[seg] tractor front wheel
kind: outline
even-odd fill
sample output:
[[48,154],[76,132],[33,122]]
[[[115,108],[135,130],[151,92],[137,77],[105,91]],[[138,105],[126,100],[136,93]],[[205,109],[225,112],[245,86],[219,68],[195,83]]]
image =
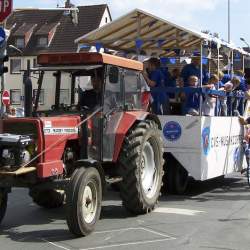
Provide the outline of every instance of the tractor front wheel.
[[94,167],[90,167],[86,169],[82,168],[78,170],[76,170],[71,179],[67,193],[66,205],[67,217],[67,222],[70,232],[77,236],[85,236],[91,233],[94,229],[96,224],[99,219],[101,210],[102,192],[102,184],[100,175],[98,171]]
[[134,128],[130,130],[125,139],[120,155],[119,162],[119,166],[123,180],[120,185],[120,192],[123,203],[127,210],[135,214],[141,214],[149,212],[154,209],[159,197],[162,184],[163,166],[163,147],[159,129],[157,125],[154,121],[147,120],[137,124]]
[[1,223],[6,213],[7,207],[8,197],[8,193],[3,190],[0,190],[0,223]]

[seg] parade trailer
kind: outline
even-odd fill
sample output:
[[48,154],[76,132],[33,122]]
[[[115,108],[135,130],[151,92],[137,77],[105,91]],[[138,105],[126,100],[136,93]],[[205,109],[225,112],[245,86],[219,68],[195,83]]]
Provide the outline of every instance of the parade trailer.
[[[102,27],[83,36],[76,40],[80,49],[82,45],[96,46],[98,48],[109,49],[122,53],[126,56],[136,55],[138,59],[149,57],[159,57],[164,67],[168,61],[168,67],[172,69],[176,67],[181,70],[185,63],[190,63],[192,54],[197,53],[200,58],[200,75],[202,77],[204,66],[210,74],[225,69],[227,74],[232,75],[234,70],[234,63],[236,58],[244,72],[244,63],[245,57],[249,57],[248,53],[216,37],[203,33],[194,31],[167,21],[141,10],[137,9]],[[245,167],[244,154],[242,146],[242,142],[244,137],[244,129],[239,123],[238,118],[231,110],[227,116],[219,117],[217,113],[215,116],[203,116],[201,108],[202,104],[202,94],[206,96],[210,93],[201,93],[200,98],[200,108],[198,116],[184,116],[175,112],[162,116],[158,116],[161,122],[162,132],[162,136],[164,143],[164,155],[165,163],[164,168],[165,172],[164,181],[165,186],[168,192],[180,194],[184,192],[187,186],[188,180],[191,178],[202,181],[240,171]],[[225,98],[239,98],[218,92],[219,93],[213,93],[217,98],[218,103],[221,95]],[[203,80],[200,76],[199,91],[203,91]],[[176,88],[176,93],[181,93],[180,89]],[[168,92],[168,88],[159,90]],[[184,88],[183,93],[189,90]]]

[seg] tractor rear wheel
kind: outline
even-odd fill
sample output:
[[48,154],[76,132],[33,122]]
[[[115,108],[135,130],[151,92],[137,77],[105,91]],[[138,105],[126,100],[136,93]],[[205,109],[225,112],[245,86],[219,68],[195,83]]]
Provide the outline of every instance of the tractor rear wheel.
[[134,128],[130,130],[125,139],[119,158],[119,166],[123,180],[120,184],[120,192],[123,203],[127,210],[135,214],[141,214],[149,212],[154,209],[159,197],[162,184],[163,166],[163,147],[159,129],[157,124],[153,121],[147,120],[137,124]]
[[53,189],[43,190],[33,190],[31,189],[29,194],[32,198],[34,203],[41,207],[49,209],[61,207],[63,205],[65,198],[65,193],[66,192]]
[[85,236],[91,233],[94,229],[96,224],[99,219],[101,210],[102,194],[102,184],[100,175],[98,171],[94,167],[90,167],[86,169],[82,168],[75,171],[71,179],[67,193],[66,205],[67,217],[67,222],[70,232],[77,236]]
[[7,207],[8,197],[8,193],[3,190],[1,190],[0,193],[0,223],[1,223],[6,213]]

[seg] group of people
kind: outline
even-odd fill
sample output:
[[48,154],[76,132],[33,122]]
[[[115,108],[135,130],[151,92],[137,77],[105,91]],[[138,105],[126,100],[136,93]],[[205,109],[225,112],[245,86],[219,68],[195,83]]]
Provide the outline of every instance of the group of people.
[[166,67],[161,67],[160,59],[154,58],[150,58],[145,64],[143,75],[151,91],[152,101],[152,110],[155,114],[162,115],[166,115],[171,114],[171,106],[169,100],[177,95],[162,90],[166,87],[190,87],[178,95],[180,102],[180,115],[199,115],[201,111],[204,116],[212,116],[219,115],[221,116],[234,115],[234,113],[242,113],[241,107],[244,103],[243,98],[237,98],[232,95],[228,98],[227,95],[206,94],[202,94],[197,90],[192,89],[194,88],[198,88],[202,78],[202,87],[205,89],[224,91],[225,94],[230,92],[234,93],[239,92],[248,97],[250,97],[243,71],[236,71],[233,75],[220,71],[210,75],[204,66],[201,72],[200,63],[200,57],[192,57],[191,63],[184,66],[180,73],[176,68],[171,75]]

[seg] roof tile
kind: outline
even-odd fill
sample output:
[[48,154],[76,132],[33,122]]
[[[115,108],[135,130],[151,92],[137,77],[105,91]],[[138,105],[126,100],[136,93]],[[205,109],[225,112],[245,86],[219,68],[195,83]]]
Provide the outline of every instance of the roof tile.
[[[29,41],[29,42],[23,51],[23,55],[38,55],[39,53],[50,52],[75,52],[77,49],[77,44],[74,43],[75,39],[99,27],[100,23],[105,11],[109,7],[105,4],[101,5],[81,6],[78,7],[79,11],[78,16],[79,21],[77,27],[73,24],[69,15],[65,15],[65,11],[58,8],[58,10],[29,9],[23,10],[18,10],[14,11],[8,19],[7,24],[7,28],[11,29],[11,33],[7,43],[11,44],[15,44],[15,35],[19,34],[21,30],[32,25],[37,24]],[[44,35],[48,33],[57,23],[60,23],[51,42],[49,47],[43,48],[37,47],[37,43],[38,35]],[[8,51],[10,56],[16,54],[12,50]]]

